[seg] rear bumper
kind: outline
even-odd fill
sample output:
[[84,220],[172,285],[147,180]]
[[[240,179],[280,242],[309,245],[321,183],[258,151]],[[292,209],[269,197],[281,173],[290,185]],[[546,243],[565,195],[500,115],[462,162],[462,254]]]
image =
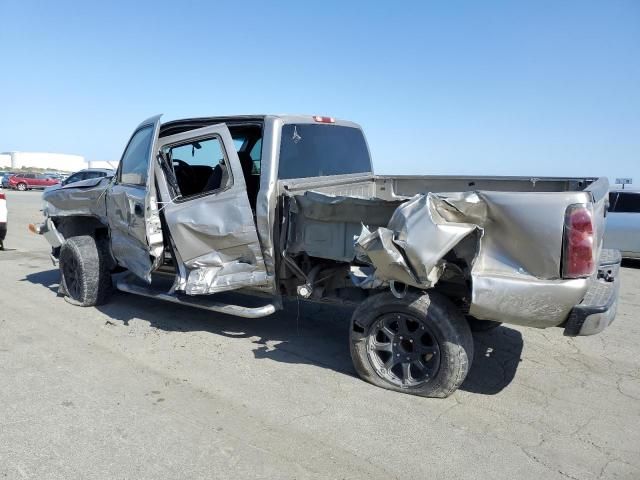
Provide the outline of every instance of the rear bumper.
[[618,303],[620,279],[619,274],[621,259],[620,251],[614,250],[602,250],[597,277],[591,284],[582,302],[573,308],[565,324],[564,335],[573,336],[593,335],[599,333],[612,323],[615,318]]

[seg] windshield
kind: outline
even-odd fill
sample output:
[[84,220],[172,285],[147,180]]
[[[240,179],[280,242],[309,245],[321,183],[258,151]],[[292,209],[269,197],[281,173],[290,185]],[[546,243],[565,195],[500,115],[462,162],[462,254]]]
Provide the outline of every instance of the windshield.
[[287,124],[282,127],[282,133],[279,163],[279,179],[286,179],[371,172],[371,165],[368,151],[362,131],[356,128],[332,125],[300,124]]

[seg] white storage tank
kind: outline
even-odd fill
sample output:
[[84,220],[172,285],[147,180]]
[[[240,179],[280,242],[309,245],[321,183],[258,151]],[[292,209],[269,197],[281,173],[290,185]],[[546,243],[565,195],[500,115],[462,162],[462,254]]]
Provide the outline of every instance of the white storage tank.
[[83,156],[78,155],[54,153],[42,152],[6,152],[0,155],[4,157],[7,155],[10,157],[10,164],[5,166],[13,169],[28,168],[34,168],[47,170],[66,171],[71,172],[87,168],[87,164]]
[[0,154],[0,168],[11,168],[11,155],[7,153],[4,153]]

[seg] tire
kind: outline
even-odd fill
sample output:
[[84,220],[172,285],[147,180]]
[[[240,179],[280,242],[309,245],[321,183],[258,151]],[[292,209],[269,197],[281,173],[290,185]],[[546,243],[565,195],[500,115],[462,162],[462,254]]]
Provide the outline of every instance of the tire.
[[388,291],[368,298],[355,311],[352,318],[350,334],[350,347],[353,364],[360,377],[371,384],[391,390],[426,397],[446,398],[456,391],[466,377],[473,359],[473,337],[464,316],[447,298],[436,292],[409,292],[403,299],[398,299]]
[[26,191],[27,189],[27,184],[21,182],[17,184],[17,189],[20,191]]
[[93,306],[102,304],[106,302],[111,292],[111,277],[108,265],[108,260],[104,251],[92,236],[77,236],[70,238],[62,245],[59,258],[59,263],[61,275],[61,290],[72,303],[79,306]]
[[480,320],[475,318],[471,316],[467,316],[466,318],[470,328],[472,332],[477,333],[487,332],[492,330],[502,325],[502,322],[493,321],[489,320]]

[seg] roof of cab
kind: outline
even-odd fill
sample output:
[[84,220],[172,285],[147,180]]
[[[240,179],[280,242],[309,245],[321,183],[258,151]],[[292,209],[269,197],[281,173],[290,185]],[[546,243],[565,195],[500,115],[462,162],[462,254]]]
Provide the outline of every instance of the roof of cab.
[[190,118],[174,120],[161,124],[159,136],[163,137],[183,132],[189,130],[205,127],[219,123],[226,123],[226,124],[239,122],[244,123],[252,123],[250,122],[262,123],[266,115],[238,115],[236,116],[223,116]]
[[[224,123],[229,125],[238,124],[249,124],[251,123],[262,124],[266,117],[284,118],[290,122],[313,122],[314,115],[286,114],[277,114],[271,115],[257,114],[255,115],[241,115],[223,116],[201,117],[181,119],[169,121],[161,124],[159,136],[164,137],[184,132],[190,130],[201,128],[220,123]],[[360,128],[359,125],[349,121],[335,119],[335,124],[338,125]]]

